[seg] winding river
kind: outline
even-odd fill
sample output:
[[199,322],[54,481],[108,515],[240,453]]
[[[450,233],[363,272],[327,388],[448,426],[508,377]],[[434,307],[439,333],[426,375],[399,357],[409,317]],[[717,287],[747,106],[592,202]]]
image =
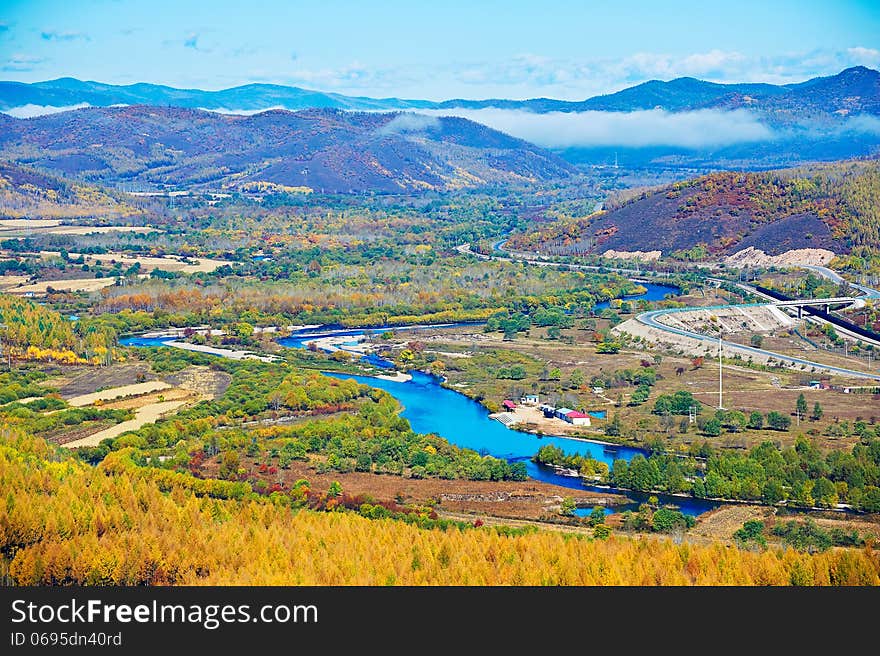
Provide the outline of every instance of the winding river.
[[[419,372],[413,372],[411,381],[399,382],[370,377],[324,371],[326,375],[342,379],[352,378],[360,382],[386,391],[397,399],[403,407],[402,416],[408,420],[415,431],[422,433],[435,433],[457,446],[508,460],[525,462],[529,474],[533,479],[577,490],[615,491],[614,488],[584,485],[580,479],[558,475],[552,469],[532,462],[531,458],[541,446],[548,443],[558,446],[568,453],[579,453],[611,465],[616,458],[630,460],[633,456],[646,453],[640,449],[556,436],[539,436],[508,429],[499,422],[489,419],[486,408],[462,394],[443,387],[439,378]],[[293,348],[305,348],[306,342],[325,336],[349,336],[355,338],[365,334],[363,329],[321,331],[305,330],[279,340],[281,345]],[[717,503],[684,497],[657,495],[661,502],[677,505],[684,513],[695,516],[715,507]],[[646,293],[623,300],[660,300],[667,294],[676,292],[676,288],[650,283],[642,283],[647,289]],[[120,340],[124,346],[159,346],[173,338],[150,338],[131,337]],[[649,495],[630,491],[621,491],[636,502],[607,510],[609,512],[635,508]],[[387,368],[394,367],[391,363],[376,356],[366,356],[371,364]],[[400,331],[418,327],[392,327],[370,329],[374,333],[391,330]],[[596,305],[598,311],[610,306],[606,302]],[[578,514],[588,514],[591,509],[579,509]],[[448,324],[454,326],[475,324]]]

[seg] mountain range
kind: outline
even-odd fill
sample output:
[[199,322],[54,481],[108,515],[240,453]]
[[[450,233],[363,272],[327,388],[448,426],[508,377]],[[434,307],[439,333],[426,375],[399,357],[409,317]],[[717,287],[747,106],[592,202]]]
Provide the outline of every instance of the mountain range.
[[711,109],[726,110],[744,108],[755,112],[771,124],[786,125],[808,119],[837,119],[859,114],[880,115],[880,72],[859,65],[832,76],[815,78],[801,83],[781,85],[754,83],[722,84],[686,77],[665,81],[652,80],[617,92],[580,101],[565,101],[543,98],[524,100],[489,99],[485,100],[456,99],[439,102],[409,99],[356,97],[273,84],[252,84],[216,91],[208,91],[142,83],[122,86],[65,78],[35,83],[0,81],[0,111],[8,111],[28,105],[47,107],[67,107],[86,104],[103,107],[124,104],[170,105],[179,107],[248,112],[277,108],[292,110],[319,108],[370,111],[433,109],[470,109],[493,108],[530,111],[535,113],[600,111],[623,112],[656,109],[677,112]]
[[409,114],[350,112],[327,108],[297,111],[271,110],[248,116],[223,114],[187,108],[135,105],[123,107],[87,108],[24,119],[0,115],[0,158],[92,182],[154,188],[182,187],[240,189],[263,185],[339,193],[381,192],[388,193],[534,182],[569,177],[577,169],[548,151],[475,122],[456,117],[433,117]]

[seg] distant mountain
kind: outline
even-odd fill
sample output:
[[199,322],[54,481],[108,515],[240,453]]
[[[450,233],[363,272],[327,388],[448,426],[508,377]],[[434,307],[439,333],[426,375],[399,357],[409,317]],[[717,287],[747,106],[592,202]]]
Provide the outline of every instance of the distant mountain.
[[667,255],[702,245],[711,253],[726,255],[751,247],[776,255],[792,249],[824,249],[843,254],[862,246],[880,248],[880,234],[877,229],[880,204],[880,161],[856,161],[755,173],[721,172],[646,191],[633,197],[606,202],[606,209],[584,219],[559,221],[511,238],[507,243],[513,249],[536,250],[552,254],[603,253],[608,250],[623,251],[660,251]]
[[757,96],[768,96],[787,93],[787,88],[768,84],[718,84],[691,78],[678,78],[667,82],[655,80],[643,83],[612,94],[598,96],[582,101],[562,101],[543,98],[521,101],[497,100],[482,100],[478,101],[458,100],[445,101],[439,105],[446,108],[458,107],[476,109],[490,107],[509,109],[524,109],[538,113],[556,112],[609,111],[620,112],[659,109],[675,112],[705,108],[727,96],[738,94],[751,94]]
[[[830,161],[859,157],[874,157],[880,154],[880,72],[860,66],[797,84],[719,84],[691,78],[646,82],[615,93],[573,102],[542,98],[526,100],[449,100],[441,102],[387,98],[354,97],[278,85],[252,84],[219,91],[206,91],[145,84],[118,86],[67,78],[31,84],[0,81],[0,111],[25,116],[46,112],[46,108],[68,108],[85,105],[99,107],[142,105],[207,109],[224,113],[251,113],[279,107],[290,110],[331,109],[350,111],[421,111],[458,113],[489,108],[526,112],[530,115],[466,114],[470,118],[508,130],[516,136],[538,139],[547,138],[558,155],[578,166],[604,166],[618,159],[625,168],[767,169],[791,166],[813,161]],[[619,120],[616,128],[590,128],[594,121],[614,118],[614,114],[658,109],[675,115],[702,110],[719,114],[674,118],[645,115],[632,116],[633,134],[654,135],[661,140],[651,145],[634,145]],[[571,130],[559,129],[535,130],[534,114],[552,113],[602,112],[606,114],[577,116]],[[707,121],[715,121],[722,142],[715,146],[698,146],[692,136],[714,131],[706,126]],[[685,118],[699,119],[699,127],[686,127]],[[589,138],[602,142],[592,146]],[[0,113],[0,129],[5,114]]]
[[347,96],[279,85],[263,84],[251,84],[218,91],[207,91],[195,89],[179,89],[167,86],[143,83],[121,86],[67,78],[29,84],[17,82],[0,82],[0,112],[28,105],[55,107],[69,107],[85,104],[98,107],[136,104],[250,112],[276,108],[295,110],[311,108],[330,108],[350,110],[394,110],[432,107],[433,103],[426,101],[413,101],[394,98],[380,99]]
[[474,122],[454,117],[437,118],[410,114],[345,112],[333,109],[314,109],[297,112],[274,110],[249,116],[229,115],[176,107],[133,106],[112,108],[89,108],[26,119],[4,119],[0,133],[0,158],[107,184],[130,182],[153,188],[184,186],[239,189],[264,183],[330,192],[392,192],[443,189],[547,180],[571,176],[575,168],[547,151]]
[[847,69],[834,76],[815,78],[803,83],[783,85],[761,84],[719,84],[686,77],[674,79],[668,82],[653,80],[607,95],[597,96],[583,101],[569,102],[542,98],[522,101],[498,100],[451,100],[438,104],[440,108],[459,108],[478,109],[490,107],[528,110],[536,113],[597,111],[626,112],[657,109],[673,112],[693,111],[704,109],[749,109],[772,125],[787,125],[801,121],[820,118],[837,119],[859,114],[880,115],[880,72],[860,66]]
[[737,84],[719,84],[686,77],[665,81],[652,80],[615,93],[572,102],[549,99],[511,100],[500,99],[474,100],[454,99],[441,102],[392,98],[377,99],[328,93],[281,85],[251,84],[218,91],[183,89],[143,83],[121,86],[64,78],[38,83],[0,82],[0,112],[27,105],[65,107],[84,104],[103,107],[124,104],[170,105],[179,107],[246,111],[250,112],[280,107],[286,109],[329,108],[350,110],[465,109],[495,108],[532,111],[536,113],[598,111],[624,112],[655,109],[677,112],[710,109],[749,108],[773,123],[786,124],[808,118],[849,116],[861,113],[880,114],[880,72],[860,66],[847,69],[834,76],[815,78],[802,83],[783,85],[743,83]]

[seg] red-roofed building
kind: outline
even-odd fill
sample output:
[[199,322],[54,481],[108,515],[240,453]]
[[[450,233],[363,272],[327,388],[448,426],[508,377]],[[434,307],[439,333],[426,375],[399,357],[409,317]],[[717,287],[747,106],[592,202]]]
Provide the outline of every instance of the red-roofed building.
[[565,420],[574,425],[581,426],[588,426],[591,424],[589,415],[581,412],[572,410],[564,415],[565,416]]
[[516,405],[513,401],[509,400],[503,400],[502,405],[506,410],[510,411],[515,409]]

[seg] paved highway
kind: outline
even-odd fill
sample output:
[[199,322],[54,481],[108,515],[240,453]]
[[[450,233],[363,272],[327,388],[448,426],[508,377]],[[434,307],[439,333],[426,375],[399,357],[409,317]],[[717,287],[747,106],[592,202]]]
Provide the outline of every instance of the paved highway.
[[[880,373],[871,373],[842,368],[744,345],[722,341],[722,346],[766,357],[771,357],[781,362],[796,366],[805,366],[852,377],[880,381]],[[650,311],[637,315],[636,320],[652,328],[709,343],[718,344],[718,338],[666,325],[656,320],[660,316],[671,313],[710,309],[729,309],[735,307],[755,307],[767,304],[745,304],[694,308],[689,307]],[[524,260],[534,264],[545,265],[566,266],[576,269],[596,270],[600,267],[585,265],[569,265],[535,260],[535,256],[506,250],[501,247],[505,240],[501,240],[493,245],[493,251],[504,253],[505,257],[478,254],[470,250],[470,244],[464,244],[456,248],[462,253],[474,255],[483,259],[498,259],[506,261]],[[801,268],[809,269],[838,283],[847,282],[838,274],[827,267],[812,265],[802,265]],[[880,291],[869,287],[852,283],[847,284],[858,289],[868,298],[880,298]],[[605,270],[628,274],[637,274],[641,272],[631,269],[613,269],[609,268]],[[740,284],[739,286],[753,293],[759,293],[749,286]]]
[[[842,368],[785,355],[774,352],[721,340],[722,346],[766,357],[772,357],[778,361],[797,366],[803,365],[843,375],[871,380],[880,380],[880,373],[870,373]],[[670,326],[657,321],[658,317],[672,313],[692,311],[696,309],[703,310],[722,310],[734,307],[759,307],[766,304],[733,305],[694,308],[690,307],[649,311],[638,315],[636,320],[647,326],[667,332],[718,345],[718,338]]]

